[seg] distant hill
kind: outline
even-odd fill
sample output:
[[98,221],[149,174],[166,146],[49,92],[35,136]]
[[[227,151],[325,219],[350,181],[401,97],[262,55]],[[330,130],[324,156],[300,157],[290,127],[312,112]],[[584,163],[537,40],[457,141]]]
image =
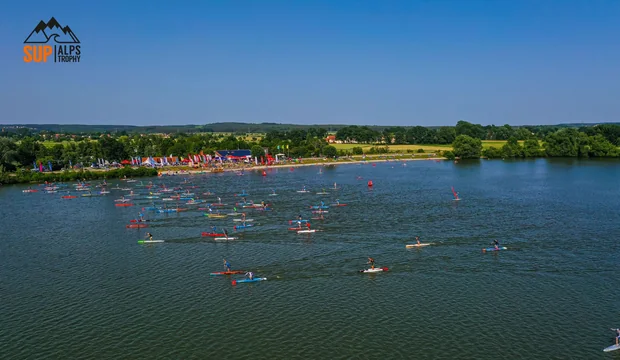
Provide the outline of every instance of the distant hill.
[[[16,131],[20,128],[26,128],[36,131],[46,131],[54,133],[71,133],[75,134],[84,133],[115,133],[120,132],[149,134],[150,133],[173,133],[177,132],[192,133],[207,132],[230,133],[266,133],[270,131],[286,131],[298,129],[306,129],[314,127],[324,128],[330,132],[334,132],[349,125],[340,124],[318,125],[281,124],[277,123],[250,123],[228,122],[221,122],[201,125],[175,125],[153,126],[109,125],[56,124],[14,124],[0,125],[0,127],[6,131]],[[575,123],[573,124],[541,125],[526,125],[537,127],[574,127],[595,126],[602,123]],[[381,131],[386,128],[393,127],[400,127],[393,125],[386,125],[382,126],[369,126],[372,130]],[[427,126],[427,128],[434,129],[440,128],[438,126]],[[604,123],[607,124],[620,124],[620,123]],[[520,126],[512,126],[516,128]]]
[[[225,123],[216,123],[201,125],[175,125],[153,126],[110,125],[39,124],[9,124],[0,126],[8,130],[19,128],[28,128],[34,131],[46,131],[54,133],[91,133],[120,132],[124,131],[128,133],[168,133],[183,132],[187,133],[208,132],[241,133],[265,133],[271,131],[285,131],[297,129],[306,129],[314,127],[321,127],[329,131],[335,131],[350,125],[341,125],[337,124],[329,125],[305,125],[289,124],[267,123],[245,123],[227,122]],[[385,126],[370,126],[376,130],[385,128]]]

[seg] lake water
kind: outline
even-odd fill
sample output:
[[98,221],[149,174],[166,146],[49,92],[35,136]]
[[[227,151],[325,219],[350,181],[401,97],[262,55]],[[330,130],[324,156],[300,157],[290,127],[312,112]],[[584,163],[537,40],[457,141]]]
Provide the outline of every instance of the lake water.
[[[243,190],[250,194],[248,200],[272,202],[274,211],[247,210],[259,225],[244,232],[234,232],[232,219],[210,220],[192,204],[191,211],[169,214],[148,213],[149,229],[125,229],[141,206],[149,206],[151,200],[136,201],[137,207],[118,208],[113,200],[127,191],[113,190],[107,197],[60,199],[62,194],[22,193],[23,186],[0,188],[0,357],[4,359],[219,359],[607,359],[601,349],[613,343],[612,327],[620,327],[620,288],[614,272],[620,263],[619,162],[538,159],[534,161],[486,161],[456,164],[430,161],[394,162],[322,168],[271,169],[265,178],[255,171],[238,177],[231,173],[187,176],[197,195],[209,190],[221,196],[223,202],[232,205]],[[287,231],[288,221],[300,214],[310,218],[309,206],[324,200],[328,205],[338,198],[349,206],[329,209],[324,221],[312,221],[313,228],[324,230],[307,236]],[[222,259],[227,258],[234,268],[252,270],[269,281],[232,286],[233,277],[209,276],[210,272],[223,270]],[[223,244],[199,235],[213,225],[226,227],[240,239]],[[369,255],[390,272],[360,275]],[[184,187],[182,176],[142,180]],[[147,230],[166,244],[137,245]],[[416,235],[433,245],[420,249],[404,249]],[[508,251],[481,253],[496,237]],[[461,194],[462,202],[452,201],[451,185]],[[311,194],[296,193],[306,184]],[[324,187],[330,195],[315,195]],[[365,185],[369,179],[375,183],[371,190]],[[279,196],[267,196],[274,188]],[[331,190],[335,181],[342,189]]]

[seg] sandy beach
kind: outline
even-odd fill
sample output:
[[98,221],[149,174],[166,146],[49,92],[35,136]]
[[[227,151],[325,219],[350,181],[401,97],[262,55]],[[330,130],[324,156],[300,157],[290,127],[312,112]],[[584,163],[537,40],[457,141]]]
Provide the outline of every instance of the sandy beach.
[[441,157],[413,158],[383,159],[377,159],[375,158],[368,160],[332,161],[303,163],[288,163],[284,164],[262,165],[241,166],[231,167],[225,167],[219,168],[224,171],[215,171],[204,169],[185,169],[165,170],[160,172],[160,175],[195,174],[200,174],[226,172],[253,171],[258,171],[276,168],[291,168],[313,166],[331,166],[353,164],[375,163],[384,162],[397,162],[420,161],[436,161],[447,160],[445,157]]

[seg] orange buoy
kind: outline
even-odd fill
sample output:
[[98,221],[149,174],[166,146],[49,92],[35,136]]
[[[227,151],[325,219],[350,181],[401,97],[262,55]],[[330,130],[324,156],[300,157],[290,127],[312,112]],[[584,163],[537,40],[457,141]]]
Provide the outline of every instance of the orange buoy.
[[373,185],[373,184],[372,180],[369,180],[368,183],[368,187],[372,187]]

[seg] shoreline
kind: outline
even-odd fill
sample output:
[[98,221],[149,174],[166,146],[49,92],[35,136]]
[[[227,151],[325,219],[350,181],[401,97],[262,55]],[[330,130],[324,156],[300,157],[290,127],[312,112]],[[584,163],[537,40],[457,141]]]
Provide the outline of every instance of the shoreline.
[[417,161],[435,161],[448,160],[447,158],[441,157],[432,157],[428,158],[414,158],[392,159],[382,159],[362,160],[342,161],[324,162],[302,163],[281,164],[271,165],[256,165],[252,166],[231,168],[232,167],[224,168],[220,168],[223,170],[215,172],[211,170],[199,169],[173,170],[161,170],[158,176],[173,176],[177,174],[168,175],[167,172],[173,172],[178,171],[183,174],[214,174],[224,172],[258,171],[276,168],[290,168],[314,166],[331,166],[353,164],[375,163],[380,162],[394,162]]

